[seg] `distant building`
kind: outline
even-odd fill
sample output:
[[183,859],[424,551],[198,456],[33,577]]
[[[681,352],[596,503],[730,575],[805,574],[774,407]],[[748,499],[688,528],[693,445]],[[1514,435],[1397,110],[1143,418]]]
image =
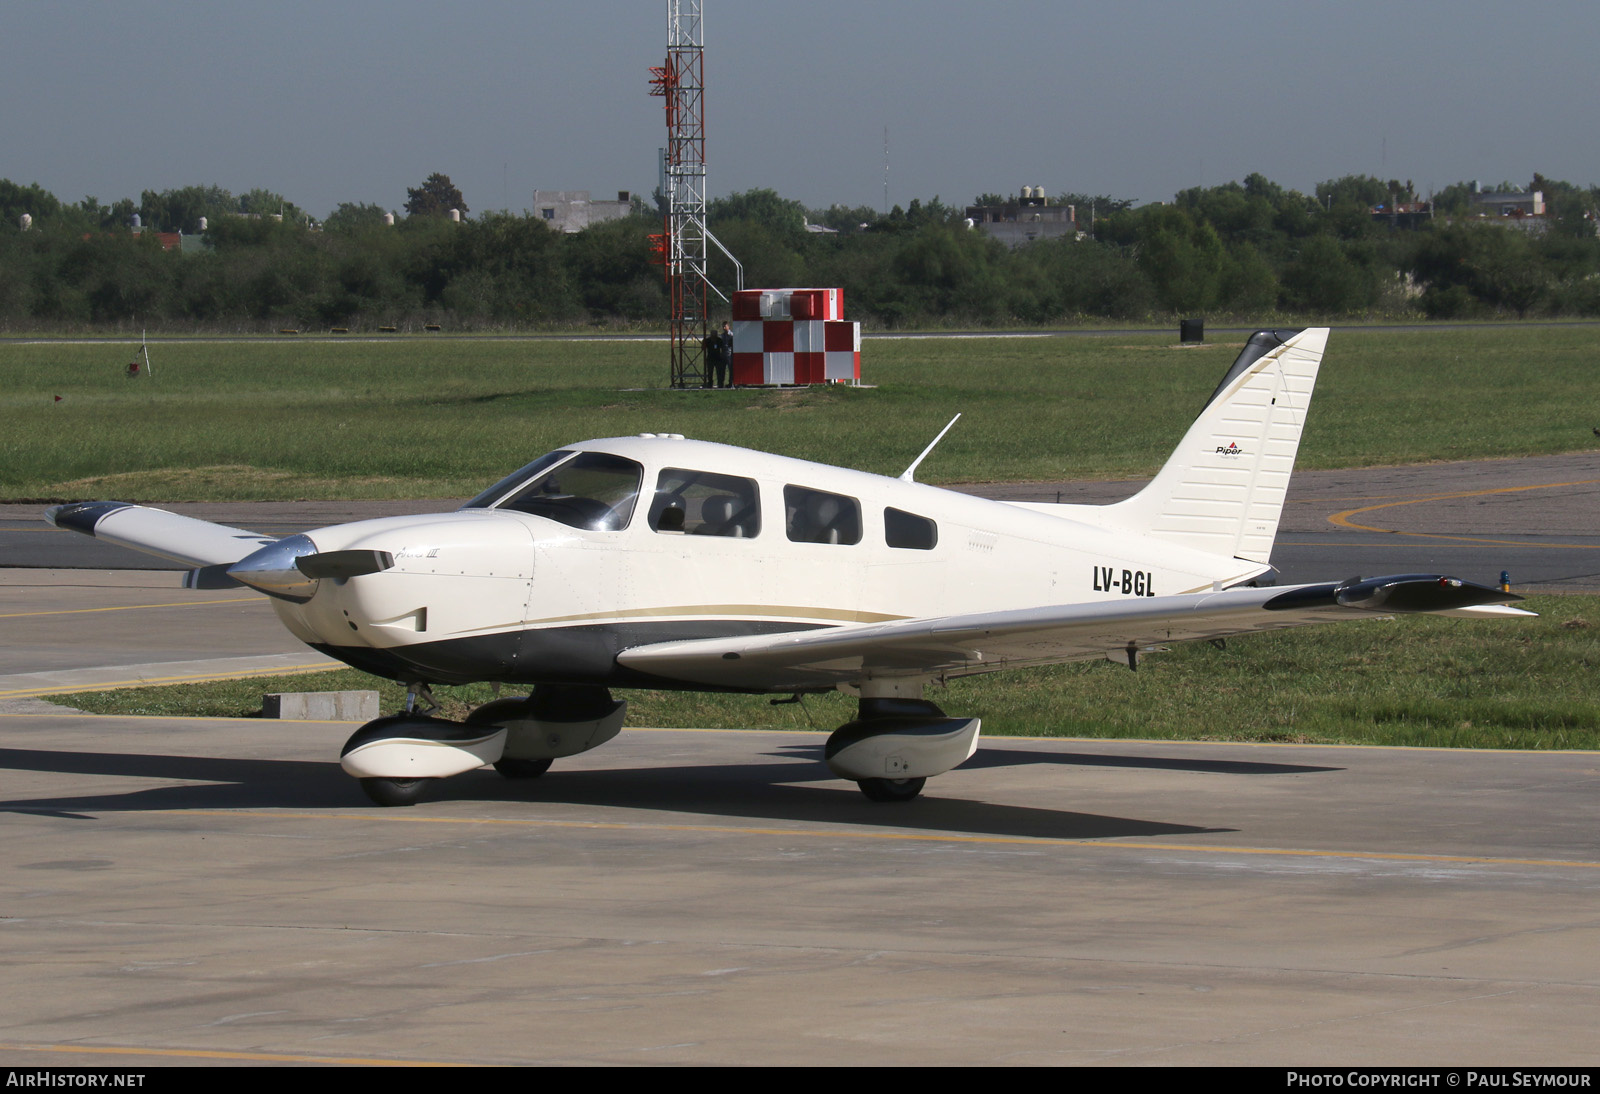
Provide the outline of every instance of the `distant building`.
[[1471,194],[1467,220],[1479,223],[1490,223],[1534,234],[1541,234],[1549,228],[1548,212],[1542,191],[1484,191],[1476,190]]
[[1052,205],[1042,187],[1023,187],[1022,197],[997,205],[976,205],[967,207],[965,215],[970,225],[1003,242],[1013,249],[1039,240],[1069,236],[1077,238],[1074,205]]
[[[136,223],[131,229],[132,235],[141,236],[148,235],[156,239],[164,251],[182,250],[182,238],[179,232],[161,232],[148,229]],[[83,238],[90,238],[87,234]]]
[[1433,218],[1433,207],[1431,202],[1418,201],[1383,204],[1371,207],[1369,213],[1374,221],[1387,225],[1392,229],[1415,229]]
[[1484,191],[1472,193],[1470,210],[1473,215],[1482,216],[1515,217],[1544,216],[1546,212],[1543,191]]
[[553,230],[569,233],[579,232],[592,225],[629,216],[631,211],[633,195],[628,191],[618,191],[616,200],[592,200],[588,190],[559,191],[534,190],[534,215],[544,220]]

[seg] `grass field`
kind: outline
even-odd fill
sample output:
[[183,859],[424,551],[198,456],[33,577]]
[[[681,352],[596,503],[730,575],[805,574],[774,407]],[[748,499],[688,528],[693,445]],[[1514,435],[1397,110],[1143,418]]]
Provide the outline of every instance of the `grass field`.
[[[1375,744],[1526,749],[1600,749],[1600,704],[1592,687],[1600,661],[1600,596],[1530,597],[1537,619],[1478,621],[1412,616],[1231,638],[1223,649],[1197,642],[1144,658],[1137,673],[1104,661],[968,678],[928,694],[948,712],[982,716],[986,733],[1007,735]],[[264,692],[382,688],[384,710],[397,710],[402,696],[398,687],[352,670],[293,677],[62,695],[51,701],[94,712],[175,716],[248,716],[259,712]],[[854,717],[854,701],[839,693],[805,698],[804,704],[773,706],[760,697],[617,690],[630,703],[628,725],[663,727],[833,729]],[[438,690],[452,717],[491,697],[487,686]],[[346,731],[330,725],[330,739]]]
[[[264,339],[240,343],[162,342],[152,347],[154,377],[131,382],[121,375],[130,347],[104,343],[0,344],[0,500],[108,498],[137,501],[464,497],[544,451],[576,440],[646,431],[669,431],[889,474],[898,474],[955,412],[965,417],[918,473],[926,481],[1023,481],[1144,475],[1163,462],[1238,350],[1239,341],[1179,349],[1164,335],[868,341],[863,351],[863,378],[877,387],[713,392],[667,390],[664,342],[459,340],[328,343]],[[1600,414],[1600,328],[1495,326],[1470,330],[1334,332],[1301,451],[1301,468],[1343,467],[1558,452],[1593,447]]]

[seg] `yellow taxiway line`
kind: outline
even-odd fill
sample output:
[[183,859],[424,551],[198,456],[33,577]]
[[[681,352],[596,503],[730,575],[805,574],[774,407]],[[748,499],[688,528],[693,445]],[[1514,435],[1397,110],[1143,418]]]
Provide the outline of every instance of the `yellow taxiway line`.
[[258,602],[262,599],[256,595],[219,600],[197,601],[132,605],[79,609],[54,610],[0,614],[0,619],[33,617],[151,609],[158,608],[183,608],[252,602]]
[[248,679],[285,675],[333,671],[349,667],[341,663],[312,663],[312,664],[271,667],[253,670],[236,669],[218,672],[142,678],[92,684],[62,685],[0,690],[0,699],[107,691],[120,689]]
[[[0,1051],[177,1058],[362,1066],[444,1067],[453,1066],[478,1066],[426,1060],[328,1056],[235,1051],[90,1045],[56,1044],[0,1043]],[[25,1072],[30,1069],[24,1065],[11,1065],[12,1072]]]
[[1492,856],[1260,847],[1070,838],[1015,836],[984,836],[949,833],[874,830],[790,828],[758,826],[499,818],[374,815],[368,810],[349,813],[278,812],[239,810],[182,810],[183,817],[244,817],[292,820],[329,820],[405,824],[429,824],[741,835],[883,841],[1078,848],[1100,851],[1136,850],[1227,855],[1275,856],[1320,859],[1352,859],[1443,864],[1499,865],[1600,869],[1600,861],[1507,858]]
[[1364,513],[1434,501],[1560,488],[1598,483],[1598,479],[1435,494],[1344,510],[1326,517],[1329,522],[1340,527],[1371,532],[1448,540],[1459,542],[1566,549],[1597,549],[1597,544],[1543,543],[1435,533],[1413,532],[1356,523],[1350,518]]

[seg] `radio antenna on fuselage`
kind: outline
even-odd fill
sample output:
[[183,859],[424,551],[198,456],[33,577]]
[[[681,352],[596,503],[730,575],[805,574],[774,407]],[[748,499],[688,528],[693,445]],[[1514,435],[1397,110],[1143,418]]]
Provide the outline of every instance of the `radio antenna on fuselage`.
[[913,482],[915,470],[932,451],[943,437],[962,415],[958,412],[944,428],[911,464],[898,478],[902,481]]

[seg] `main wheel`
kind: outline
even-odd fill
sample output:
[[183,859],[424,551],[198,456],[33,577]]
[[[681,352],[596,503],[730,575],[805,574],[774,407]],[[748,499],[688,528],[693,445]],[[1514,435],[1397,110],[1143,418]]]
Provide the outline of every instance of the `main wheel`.
[[371,801],[380,806],[390,807],[414,805],[420,800],[427,784],[433,780],[423,778],[409,779],[399,779],[375,777],[368,777],[359,779],[362,788]]
[[926,782],[926,777],[901,779],[873,778],[858,780],[858,786],[862,793],[874,802],[900,802],[912,800],[922,792]]
[[524,759],[508,757],[504,757],[493,764],[496,771],[507,779],[529,779],[539,777],[551,767],[553,761],[549,758],[541,759]]

